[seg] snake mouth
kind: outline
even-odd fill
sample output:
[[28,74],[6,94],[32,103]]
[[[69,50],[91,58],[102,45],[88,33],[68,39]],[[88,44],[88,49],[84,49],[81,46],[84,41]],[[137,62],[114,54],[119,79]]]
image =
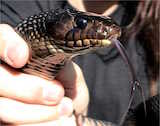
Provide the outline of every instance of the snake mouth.
[[94,49],[98,47],[107,47],[111,45],[112,43],[110,39],[82,39],[84,40],[70,41],[58,41],[56,40],[55,42],[59,49],[60,48],[63,50],[65,50],[65,52],[76,52],[92,47],[91,49]]
[[68,47],[83,47],[87,46],[94,47],[105,46],[109,46],[111,43],[112,42],[107,39],[84,39],[84,40],[70,41],[69,41],[66,43]]

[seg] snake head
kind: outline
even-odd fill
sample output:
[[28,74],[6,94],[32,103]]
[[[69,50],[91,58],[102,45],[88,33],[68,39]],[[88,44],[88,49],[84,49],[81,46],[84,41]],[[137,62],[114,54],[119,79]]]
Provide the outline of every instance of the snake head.
[[102,47],[107,46],[111,44],[111,39],[120,37],[121,33],[121,30],[119,26],[109,17],[107,17],[100,15],[88,12],[83,12],[75,10],[69,9],[65,10],[57,10],[52,13],[48,18],[45,24],[46,30],[50,37],[51,36],[55,40],[55,44],[60,48],[61,48],[66,51],[75,50],[73,51],[80,50],[81,50],[92,47]]

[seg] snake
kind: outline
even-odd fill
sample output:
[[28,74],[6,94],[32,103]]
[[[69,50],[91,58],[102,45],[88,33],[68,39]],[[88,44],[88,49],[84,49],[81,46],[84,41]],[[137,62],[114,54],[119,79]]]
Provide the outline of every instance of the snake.
[[91,52],[91,50],[94,50],[99,47],[104,47],[110,44],[110,39],[119,37],[121,33],[120,27],[119,27],[112,22],[111,18],[107,17],[104,17],[89,13],[84,13],[69,9],[67,10],[58,9],[49,12],[45,12],[41,13],[37,16],[38,15],[31,16],[17,25],[16,30],[28,43],[31,50],[31,57],[28,63],[23,69],[23,71],[37,75],[37,74],[41,73],[41,77],[48,79],[53,80],[59,71],[59,70],[63,68],[66,61],[76,56],[76,55],[80,55],[86,53]]
[[[131,73],[132,79],[132,93],[127,111],[124,115],[120,124],[115,124],[111,122],[93,119],[82,115],[76,115],[77,125],[80,126],[123,126],[138,126],[137,116],[136,115],[140,112],[138,108],[142,108],[141,110],[145,110],[143,103],[131,111],[129,108],[133,98],[133,93],[136,85],[141,89],[140,84],[134,72],[134,68],[130,62],[125,49],[118,39],[122,33],[121,27],[116,24],[111,18],[93,13],[87,12],[83,12],[73,9],[56,9],[52,10],[39,13],[41,14],[30,16],[25,19],[15,27],[15,31],[25,40],[26,40],[27,44],[30,49],[30,57],[26,65],[19,70],[25,73],[34,75],[50,80],[54,80],[58,74],[64,67],[67,61],[71,60],[74,56],[81,55],[92,52],[100,48],[106,48],[110,46],[115,46],[119,51],[122,57],[126,63],[129,67]],[[158,95],[146,101],[145,102],[145,107],[148,113],[150,103],[154,102],[153,106],[158,104],[159,106],[159,95]],[[160,108],[156,106],[156,114],[159,109]],[[141,112],[144,114],[145,112]]]

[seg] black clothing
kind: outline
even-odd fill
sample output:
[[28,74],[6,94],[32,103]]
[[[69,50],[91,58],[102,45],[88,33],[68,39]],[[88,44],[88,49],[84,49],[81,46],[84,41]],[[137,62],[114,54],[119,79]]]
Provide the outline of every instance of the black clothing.
[[[97,53],[92,54],[88,54],[81,56],[75,58],[74,61],[81,67],[89,89],[90,97],[90,102],[88,112],[88,116],[98,119],[105,120],[113,122],[118,123],[122,115],[127,108],[130,94],[131,86],[130,81],[130,77],[128,69],[123,61],[116,48],[109,48],[98,50]],[[9,1],[1,0],[1,6],[0,11],[1,19],[1,23],[7,23],[14,26],[22,20],[10,9],[7,5],[13,8],[23,19],[31,15],[38,14],[43,9],[44,11],[49,9],[60,8],[66,8],[71,6],[65,1],[54,1],[48,0],[39,2],[41,6],[35,1],[37,0],[27,1],[11,0]],[[145,60],[145,53],[137,38],[133,38],[128,40],[125,45],[126,48],[131,61],[136,71],[136,73],[144,89],[146,98],[148,97],[149,93],[149,85],[148,74],[146,70],[147,68]],[[126,15],[131,16],[127,13],[133,11],[125,11],[125,6],[120,5],[116,12],[110,16],[120,25],[124,25],[124,18],[131,19],[131,17],[126,18]],[[133,105],[136,105],[143,100],[142,99],[139,92],[137,90]],[[127,7],[131,9],[135,8],[135,6],[129,4]],[[6,5],[2,2],[5,1]]]

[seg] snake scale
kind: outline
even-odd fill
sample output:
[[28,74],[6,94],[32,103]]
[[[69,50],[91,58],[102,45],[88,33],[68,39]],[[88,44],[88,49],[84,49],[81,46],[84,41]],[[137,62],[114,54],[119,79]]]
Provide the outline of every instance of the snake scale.
[[[115,45],[126,62],[128,64],[131,71],[133,84],[133,90],[135,85],[137,85],[140,87],[135,75],[134,74],[134,70],[129,60],[123,47],[117,39],[121,36],[121,28],[109,17],[102,16],[92,13],[86,12],[82,12],[72,9],[58,9],[50,11],[43,12],[38,15],[34,15],[27,18],[17,25],[15,29],[16,32],[25,39],[27,43],[30,48],[30,58],[28,62],[21,70],[26,73],[31,74],[45,78],[49,80],[53,80],[61,69],[62,69],[67,61],[78,55],[82,55],[95,50],[98,48],[102,48]],[[100,121],[92,119],[87,117],[79,116],[77,120],[77,125],[98,126],[118,126],[110,122]],[[137,111],[131,112],[127,110],[122,122],[118,125],[131,126],[138,126],[136,116]],[[159,101],[157,100],[159,96],[155,96],[156,100],[153,97],[150,101],[155,101],[159,105]],[[132,101],[133,96],[132,94],[130,102]],[[148,108],[148,105],[146,101],[146,108]]]

